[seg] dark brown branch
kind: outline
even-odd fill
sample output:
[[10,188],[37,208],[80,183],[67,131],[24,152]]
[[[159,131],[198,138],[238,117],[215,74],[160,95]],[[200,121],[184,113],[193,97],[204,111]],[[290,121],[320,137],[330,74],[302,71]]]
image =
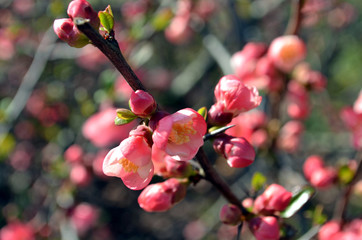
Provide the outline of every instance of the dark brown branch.
[[302,11],[301,11],[304,5],[307,0],[293,0],[292,2],[292,6],[291,15],[285,32],[284,35],[297,35],[298,32],[300,28],[302,19]]
[[199,162],[205,173],[205,179],[209,181],[229,202],[239,207],[244,217],[248,215],[250,213],[242,206],[241,202],[234,194],[231,190],[227,183],[223,180],[215,170],[210,164],[204,151],[202,147],[201,147],[197,153],[196,158]]
[[88,37],[94,46],[95,46],[104,54],[105,54],[117,69],[123,76],[134,91],[139,90],[147,91],[143,85],[138,78],[125,59],[122,54],[119,48],[117,41],[113,38],[105,39],[84,19],[79,18],[74,21],[78,29]]
[[358,165],[355,174],[353,178],[346,188],[343,195],[342,196],[336,207],[336,210],[334,215],[334,219],[335,219],[340,222],[340,223],[342,227],[345,223],[346,219],[346,212],[350,196],[352,192],[353,188],[355,184],[362,176],[362,152],[359,152],[358,155],[357,159],[358,161]]

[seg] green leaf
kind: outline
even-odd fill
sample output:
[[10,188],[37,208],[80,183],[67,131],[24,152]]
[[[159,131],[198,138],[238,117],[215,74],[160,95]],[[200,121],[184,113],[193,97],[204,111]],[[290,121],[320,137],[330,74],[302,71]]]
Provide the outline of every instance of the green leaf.
[[346,165],[344,165],[340,167],[338,171],[338,179],[339,179],[341,183],[346,184],[350,183],[350,182],[353,178],[355,174],[355,172],[350,168]]
[[169,24],[173,16],[172,10],[168,8],[164,9],[160,10],[162,11],[157,12],[151,21],[151,23],[155,30],[160,31],[164,30]]
[[207,108],[205,107],[203,107],[197,110],[199,111],[197,111],[206,121],[207,115]]
[[118,125],[123,125],[129,123],[138,117],[131,111],[127,109],[117,109],[117,115],[115,119],[115,124]]
[[288,218],[292,216],[313,196],[315,192],[315,189],[312,187],[308,186],[304,186],[298,191],[294,194],[290,202],[290,203],[286,209],[280,213],[280,216],[283,218]]
[[106,9],[103,11],[99,11],[98,14],[100,21],[101,24],[108,33],[109,33],[113,30],[114,24],[114,19],[112,11],[110,5],[108,5]]
[[254,191],[257,191],[261,189],[265,183],[267,179],[266,178],[263,174],[259,172],[255,172],[252,178],[251,185],[251,186]]

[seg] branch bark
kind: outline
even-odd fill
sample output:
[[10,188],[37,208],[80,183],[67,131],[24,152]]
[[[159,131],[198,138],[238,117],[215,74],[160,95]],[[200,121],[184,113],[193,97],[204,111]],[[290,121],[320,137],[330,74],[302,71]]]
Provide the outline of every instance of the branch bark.
[[293,0],[292,5],[291,15],[285,32],[284,35],[297,35],[301,25],[302,17],[302,13],[301,11],[306,1],[307,0]]

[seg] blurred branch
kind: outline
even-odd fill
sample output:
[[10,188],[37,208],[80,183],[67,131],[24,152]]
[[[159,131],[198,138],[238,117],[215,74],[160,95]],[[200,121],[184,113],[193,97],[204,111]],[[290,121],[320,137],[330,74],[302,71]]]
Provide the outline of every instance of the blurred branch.
[[358,162],[357,164],[357,168],[355,174],[353,178],[346,188],[343,195],[342,194],[341,198],[337,204],[335,211],[334,217],[341,225],[342,226],[345,224],[346,220],[346,212],[350,196],[352,192],[354,186],[357,181],[361,179],[362,175],[362,153],[361,151],[357,153],[357,157],[356,158]]
[[210,164],[204,151],[202,147],[201,147],[198,152],[197,151],[196,157],[203,169],[205,173],[205,179],[209,181],[229,202],[239,207],[242,212],[243,215],[246,216],[250,213],[242,206],[241,202],[234,194],[231,190],[228,184],[224,181]]
[[117,41],[112,37],[107,38],[109,39],[104,39],[85,19],[77,18],[74,22],[79,30],[83,33],[91,40],[92,44],[98,48],[102,53],[108,57],[108,58],[123,76],[134,91],[139,90],[147,91],[136,75],[127,62],[123,56],[119,48]]
[[33,60],[28,70],[24,76],[22,82],[17,91],[14,97],[9,105],[5,111],[5,114],[7,123],[1,126],[0,133],[1,133],[0,140],[0,146],[10,129],[13,122],[17,119],[24,108],[35,86],[42,74],[54,48],[56,39],[54,32],[53,34],[53,29],[51,26],[45,33],[34,56]]
[[302,19],[302,11],[301,11],[304,5],[307,0],[293,0],[292,2],[291,13],[287,27],[285,32],[284,35],[297,35],[298,31],[299,31]]

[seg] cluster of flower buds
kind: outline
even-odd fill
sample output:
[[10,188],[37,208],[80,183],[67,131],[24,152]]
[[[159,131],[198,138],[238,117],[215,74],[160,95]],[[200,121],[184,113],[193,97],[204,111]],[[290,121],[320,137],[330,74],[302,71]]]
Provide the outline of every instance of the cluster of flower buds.
[[249,228],[252,232],[257,240],[278,240],[280,237],[280,230],[278,220],[276,217],[272,216],[261,216],[259,217],[253,218],[253,219],[249,221]]
[[362,149],[362,91],[361,91],[358,98],[357,99],[354,103],[353,107],[347,107],[343,108],[340,115],[345,124],[349,129],[352,133],[353,137],[353,146],[357,149]]
[[89,20],[89,24],[94,28],[98,30],[100,23],[97,12],[93,10],[92,6],[85,0],[74,0],[69,3],[67,11],[69,18],[57,19],[54,22],[53,27],[55,32],[60,39],[68,43],[70,46],[79,48],[83,47],[89,43],[89,39],[85,35],[79,31],[74,23],[74,19],[81,18]]
[[338,222],[333,220],[326,223],[322,226],[318,233],[318,239],[321,240],[343,240],[341,239],[357,240],[362,238],[362,220],[361,218],[357,218],[346,224],[342,227],[341,223]]
[[305,177],[311,184],[313,186],[317,188],[327,188],[331,186],[335,181],[337,178],[337,172],[335,168],[331,167],[325,167],[324,165],[324,161],[321,156],[315,155],[313,155],[308,157],[305,161],[303,166],[303,170]]

